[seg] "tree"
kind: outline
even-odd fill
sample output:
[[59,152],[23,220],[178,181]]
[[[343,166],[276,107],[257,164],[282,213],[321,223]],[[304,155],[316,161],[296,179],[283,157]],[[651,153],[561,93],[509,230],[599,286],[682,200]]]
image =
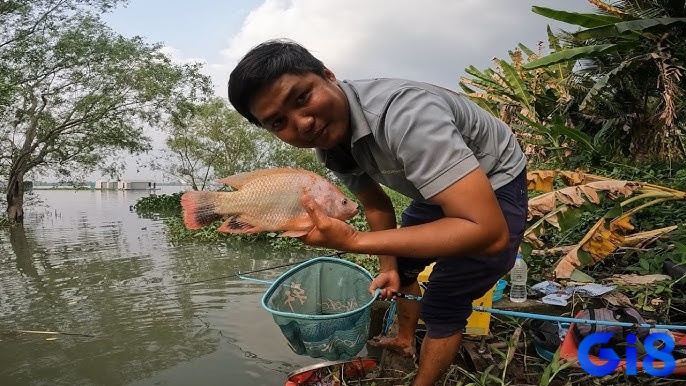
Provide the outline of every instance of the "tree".
[[599,0],[588,0],[599,9],[597,14],[574,13],[539,7],[532,8],[535,12],[547,17],[583,27],[580,31],[574,33],[564,32],[560,35],[567,45],[564,49],[525,65],[527,69],[540,68],[567,62],[577,63],[580,67],[575,73],[580,92],[577,98],[575,109],[569,110],[572,116],[583,123],[587,132],[601,141],[616,144],[614,148],[636,159],[681,160],[686,159],[686,119],[683,80],[686,63],[686,7],[683,0],[622,0],[611,5]]
[[159,168],[168,174],[190,184],[194,190],[203,190],[209,182],[221,176],[233,174],[255,168],[262,160],[255,138],[260,134],[235,111],[230,109],[226,101],[218,97],[204,103],[182,102],[172,117],[167,140],[167,152]]
[[251,124],[228,105],[225,99],[215,98],[205,103],[180,103],[173,115],[167,141],[167,153],[158,167],[167,174],[176,177],[190,185],[195,190],[204,190],[210,181],[237,173],[272,167],[295,167],[307,169],[325,175],[325,168],[316,159],[311,149],[297,149],[283,143],[267,131]]
[[[209,79],[199,73],[199,65],[176,65],[160,51],[160,44],[148,44],[139,37],[125,38],[116,34],[91,12],[77,7],[81,3],[111,5],[116,1],[64,1],[37,2],[41,5],[50,4],[58,9],[39,20],[25,15],[34,14],[20,7],[20,14],[2,15],[3,20],[11,20],[24,34],[11,33],[4,29],[0,41],[5,43],[0,50],[0,67],[3,71],[3,84],[12,89],[12,99],[0,111],[0,163],[7,166],[7,215],[11,221],[23,221],[23,179],[27,172],[37,169],[50,170],[66,175],[78,167],[87,170],[103,167],[106,159],[120,152],[138,153],[150,149],[149,140],[144,134],[144,127],[159,125],[182,100],[197,100],[210,91]],[[27,2],[16,1],[25,8]]]
[[[566,108],[571,99],[569,83],[573,69],[572,63],[527,70],[524,65],[541,57],[544,43],[540,42],[536,52],[521,43],[515,50],[509,51],[510,61],[493,58],[494,67],[481,71],[472,66],[465,70],[470,77],[461,77],[460,86],[470,98],[486,110],[514,128],[517,136],[525,146],[525,151],[530,160],[537,162],[549,162],[553,160],[560,162],[568,157],[571,150],[568,146],[571,140],[592,147],[584,136],[565,115]],[[548,26],[549,49],[557,51],[561,48],[558,39]]]
[[[0,3],[0,56],[22,45],[31,35],[44,33],[59,24],[71,14],[78,11],[83,12],[97,11],[105,12],[120,4],[125,4],[129,0],[5,0]],[[11,82],[12,67],[0,60],[0,113],[10,100],[13,89]]]

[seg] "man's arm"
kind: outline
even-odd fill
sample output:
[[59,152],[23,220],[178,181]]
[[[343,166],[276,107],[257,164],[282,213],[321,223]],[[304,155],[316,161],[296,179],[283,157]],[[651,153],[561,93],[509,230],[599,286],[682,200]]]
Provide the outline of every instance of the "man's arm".
[[[355,194],[364,207],[366,219],[372,232],[391,229],[395,229],[397,226],[395,214],[395,210],[389,197],[383,190],[379,184],[375,182],[368,189],[363,192]],[[397,275],[397,261],[395,256],[389,255],[378,255],[380,267],[379,274],[370,287],[370,292],[372,292],[377,288],[382,288],[381,296],[385,298],[392,297],[391,291],[397,291],[399,286],[399,279]]]
[[509,239],[508,227],[489,181],[481,169],[477,168],[430,199],[432,202],[442,207],[446,217],[430,223],[410,227],[366,232],[357,231],[344,222],[327,217],[312,199],[307,197],[303,197],[303,205],[313,218],[316,226],[310,233],[302,238],[305,243],[358,253],[414,257],[421,258],[463,255],[473,253],[489,254],[498,252],[506,247]]
[[[371,231],[378,231],[392,229],[397,227],[394,208],[390,199],[387,194],[383,191],[379,184],[374,183],[366,191],[356,194],[356,196],[362,204],[364,208],[366,219],[369,225]],[[380,267],[381,271],[396,270],[395,256],[379,256],[380,260]]]

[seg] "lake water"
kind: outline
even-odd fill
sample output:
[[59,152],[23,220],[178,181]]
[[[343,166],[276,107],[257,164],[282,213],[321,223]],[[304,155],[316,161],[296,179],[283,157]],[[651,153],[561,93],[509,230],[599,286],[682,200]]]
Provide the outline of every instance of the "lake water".
[[[275,251],[251,244],[234,246],[169,242],[165,235],[165,227],[161,220],[141,218],[130,208],[139,198],[149,194],[142,191],[93,191],[37,190],[33,193],[42,203],[28,207],[24,227],[0,228],[0,385],[283,385],[289,372],[321,361],[293,354],[269,313],[261,308],[260,300],[268,285],[233,278],[207,281],[191,285],[183,284],[295,262],[314,256],[310,253]],[[21,333],[17,330],[65,332],[76,335]],[[171,193],[181,188],[163,187],[161,193]],[[275,279],[281,270],[266,271]]]

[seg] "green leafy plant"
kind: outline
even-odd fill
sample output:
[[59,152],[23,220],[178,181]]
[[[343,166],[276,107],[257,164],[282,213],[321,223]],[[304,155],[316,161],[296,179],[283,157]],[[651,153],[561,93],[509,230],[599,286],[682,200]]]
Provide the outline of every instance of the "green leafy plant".
[[183,192],[179,192],[168,195],[164,194],[160,195],[151,195],[140,199],[133,205],[137,213],[149,213],[168,214],[179,215],[181,212],[180,198]]
[[588,0],[598,9],[597,13],[570,12],[535,6],[532,11],[546,17],[583,28],[575,32],[562,31],[559,35],[565,46],[549,55],[539,58],[524,65],[529,70],[564,64],[578,64],[573,79],[576,90],[574,107],[569,113],[592,137],[599,136],[612,144],[616,153],[628,154],[636,159],[683,160],[686,155],[685,139],[684,92],[682,78],[685,70],[684,61],[686,14],[682,3],[666,1],[660,2],[646,0],[607,2],[596,0]]
[[549,386],[552,381],[563,371],[577,362],[573,361],[565,361],[560,364],[560,348],[555,353],[550,363],[544,369],[539,382],[539,386]]

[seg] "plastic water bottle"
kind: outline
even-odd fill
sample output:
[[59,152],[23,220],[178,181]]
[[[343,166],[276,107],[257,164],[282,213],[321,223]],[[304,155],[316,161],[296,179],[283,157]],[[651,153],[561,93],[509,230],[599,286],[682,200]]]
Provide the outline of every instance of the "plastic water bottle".
[[510,295],[510,301],[520,303],[526,301],[527,297],[527,289],[526,285],[527,281],[528,268],[520,253],[518,254],[514,265],[510,273],[510,280],[511,284]]

